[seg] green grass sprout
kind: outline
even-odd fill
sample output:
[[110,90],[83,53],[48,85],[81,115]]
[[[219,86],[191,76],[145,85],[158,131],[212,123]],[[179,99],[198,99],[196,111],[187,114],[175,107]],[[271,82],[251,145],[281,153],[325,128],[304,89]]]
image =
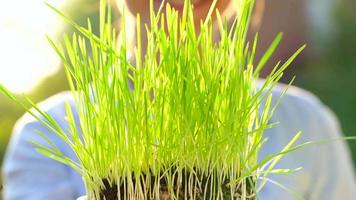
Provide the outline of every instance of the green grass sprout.
[[[163,195],[170,199],[257,199],[256,194],[268,180],[267,175],[275,173],[280,174],[290,173],[299,169],[274,169],[276,165],[284,155],[296,149],[293,145],[300,136],[300,132],[277,154],[268,156],[258,162],[259,152],[266,138],[262,135],[265,130],[274,127],[269,122],[277,105],[272,105],[272,90],[281,78],[285,70],[305,46],[301,47],[284,65],[279,62],[260,88],[256,88],[256,81],[262,68],[269,59],[282,39],[282,34],[278,35],[257,65],[253,65],[258,38],[257,34],[251,46],[245,41],[255,0],[236,0],[238,7],[237,15],[232,27],[228,27],[226,20],[212,6],[206,19],[200,22],[200,32],[196,30],[193,14],[193,7],[189,0],[185,1],[182,16],[171,6],[162,6],[159,13],[155,13],[152,0],[150,11],[150,24],[141,25],[141,18],[137,15],[136,44],[134,49],[130,49],[126,40],[128,33],[123,12],[121,32],[118,38],[112,25],[111,10],[105,0],[100,0],[100,36],[93,33],[90,20],[87,27],[81,27],[52,6],[47,5],[78,31],[71,36],[64,35],[64,44],[57,44],[48,37],[49,42],[63,61],[79,117],[80,123],[76,123],[72,108],[66,104],[66,119],[70,128],[64,131],[51,117],[28,99],[25,103],[18,101],[24,107],[38,120],[68,144],[79,159],[78,163],[65,156],[43,133],[37,133],[47,140],[48,146],[33,142],[39,152],[71,167],[83,177],[89,200],[96,199],[110,199],[103,191],[111,189],[116,192],[116,199],[163,199]],[[214,23],[212,19],[215,14],[220,38],[218,42],[213,42]],[[17,100],[7,89],[0,85],[0,90],[15,101]],[[147,38],[147,49],[143,51],[142,34]],[[259,186],[257,180],[263,180]]]

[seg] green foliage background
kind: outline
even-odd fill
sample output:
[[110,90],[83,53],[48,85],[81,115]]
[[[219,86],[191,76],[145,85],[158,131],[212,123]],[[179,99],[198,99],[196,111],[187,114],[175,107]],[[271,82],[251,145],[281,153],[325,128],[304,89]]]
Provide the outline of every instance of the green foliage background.
[[[325,51],[317,56],[308,58],[305,67],[295,69],[290,76],[296,75],[296,80],[295,84],[314,93],[327,105],[336,113],[341,123],[345,136],[356,136],[356,36],[356,15],[351,7],[344,4],[336,9],[334,17],[337,19],[336,36],[331,40],[321,42],[319,49],[324,49]],[[2,166],[3,157],[14,125],[17,119],[23,115],[24,111],[0,93],[0,166]],[[61,68],[57,73],[43,80],[36,89],[26,94],[37,103],[61,91],[69,89],[68,87],[63,68]],[[96,26],[98,21],[98,1],[94,0],[78,0],[72,2],[63,9],[70,16],[80,25],[85,25],[87,17],[91,17],[94,26],[94,30],[97,30]],[[350,140],[349,144],[354,162],[356,165],[356,142]],[[69,32],[73,31],[67,26],[64,31]],[[1,190],[0,191],[0,200],[2,199]]]
[[[350,6],[351,2],[347,5],[346,2],[335,10],[334,16],[337,22],[335,39],[327,41],[322,41],[319,48],[324,50],[324,53],[318,56],[309,58],[306,66],[302,70],[296,71],[296,85],[306,89],[317,95],[324,103],[332,109],[337,116],[344,132],[345,136],[356,136],[356,18],[355,7]],[[356,141],[348,141],[349,146],[351,151],[354,164],[356,167]]]

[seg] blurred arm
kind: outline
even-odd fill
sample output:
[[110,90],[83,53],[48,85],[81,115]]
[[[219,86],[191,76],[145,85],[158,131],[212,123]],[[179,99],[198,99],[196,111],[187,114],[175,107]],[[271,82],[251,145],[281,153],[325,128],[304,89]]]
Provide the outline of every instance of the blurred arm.
[[[4,200],[74,200],[84,193],[84,188],[79,175],[75,173],[72,169],[45,156],[37,152],[34,145],[29,142],[32,141],[48,146],[44,139],[38,136],[35,131],[39,131],[48,136],[65,155],[69,155],[73,159],[74,155],[70,150],[56,135],[30,116],[26,116],[18,123],[13,134],[5,157],[3,169],[4,188]],[[56,120],[61,126],[65,127],[64,113],[64,106],[58,106],[52,111],[51,115],[58,115]]]
[[[290,87],[287,93],[276,110],[270,122],[281,122],[274,128],[266,130],[265,135],[269,139],[262,148],[260,155],[260,159],[272,154],[278,153],[294,136],[297,132],[302,131],[302,135],[298,140],[298,144],[312,141],[315,142],[325,140],[329,140],[328,142],[315,144],[311,146],[306,146],[294,152],[289,153],[277,164],[276,168],[287,169],[294,169],[302,167],[302,170],[287,175],[269,174],[270,179],[279,183],[307,200],[347,200],[356,199],[356,187],[354,170],[350,155],[345,141],[342,140],[343,135],[336,118],[332,112],[316,97],[312,94],[299,88],[294,87]],[[261,200],[273,200],[277,199],[290,200],[296,199],[293,194],[269,182],[262,190],[259,195]],[[275,103],[286,88],[284,84],[279,84],[273,91]],[[330,141],[338,137],[339,141]]]
[[[349,151],[345,141],[333,141],[326,144],[317,146],[317,151],[315,155],[315,171],[318,172],[314,181],[312,180],[311,186],[313,186],[309,192],[310,194],[310,199],[320,200],[321,199],[329,200],[348,199],[356,199],[356,187],[354,171]],[[342,138],[343,135],[338,122],[335,116],[328,108],[324,107],[320,114],[321,114],[320,129],[320,138]]]

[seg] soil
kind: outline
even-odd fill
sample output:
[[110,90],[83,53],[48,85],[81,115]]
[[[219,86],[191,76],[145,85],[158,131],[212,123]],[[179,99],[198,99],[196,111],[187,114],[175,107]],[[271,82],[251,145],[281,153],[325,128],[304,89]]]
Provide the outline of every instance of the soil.
[[114,184],[110,185],[108,180],[106,179],[104,179],[102,180],[105,187],[105,188],[101,190],[100,199],[101,200],[105,200],[103,199],[110,200],[118,200],[118,195],[117,197],[118,192],[118,189],[117,184]]
[[[124,194],[127,192],[123,184],[119,185],[119,188],[117,184],[109,184],[107,179],[102,179],[105,188],[101,189],[100,200],[118,200],[118,194],[120,195],[120,199],[124,200]],[[169,191],[167,185],[167,180],[161,177],[160,182],[160,200],[170,200],[170,196]],[[186,200],[183,195],[186,193],[185,188],[185,180],[179,186],[175,180],[174,186],[174,191],[180,187],[178,200]],[[230,180],[226,180],[222,187],[223,191],[226,191],[223,199],[231,199],[230,188],[227,184]],[[195,190],[196,196],[195,200],[204,200],[202,188],[196,187]],[[213,188],[209,185],[211,184],[207,182],[207,177],[200,176],[202,185],[204,186],[208,183],[207,187],[212,189],[213,192],[217,190],[217,187]],[[253,194],[253,186],[254,182],[247,185],[247,194]],[[148,191],[148,194],[145,200],[154,200],[150,196],[152,191]],[[183,178],[186,179],[189,177],[189,173],[183,172]],[[155,177],[151,176],[150,178],[151,182],[151,185],[154,185]],[[255,200],[256,198],[254,195],[254,197],[245,200]],[[237,196],[241,194],[241,190],[238,190]],[[193,183],[200,182],[199,180],[193,180]],[[211,196],[210,192],[207,192],[207,196]],[[136,180],[131,180],[135,184]],[[234,199],[238,198],[235,195]],[[176,178],[173,179],[176,180],[178,179]]]

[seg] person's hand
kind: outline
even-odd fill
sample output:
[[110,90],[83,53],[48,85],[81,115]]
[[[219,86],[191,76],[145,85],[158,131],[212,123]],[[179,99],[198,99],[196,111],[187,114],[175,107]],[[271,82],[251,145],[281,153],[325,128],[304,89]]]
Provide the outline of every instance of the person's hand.
[[82,196],[77,199],[78,200],[87,200],[87,196]]

